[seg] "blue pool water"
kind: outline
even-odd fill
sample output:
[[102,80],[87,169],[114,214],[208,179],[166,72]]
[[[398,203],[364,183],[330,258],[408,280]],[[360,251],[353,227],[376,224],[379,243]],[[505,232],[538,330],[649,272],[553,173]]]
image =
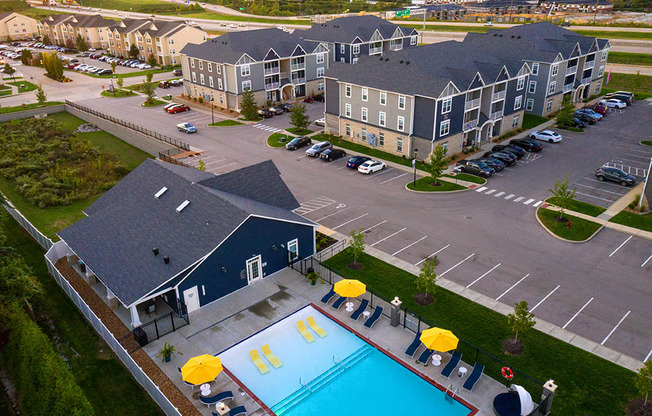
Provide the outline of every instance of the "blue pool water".
[[[279,416],[328,416],[400,414],[435,414],[441,416],[467,416],[471,410],[457,401],[446,400],[443,392],[310,306],[307,306],[246,340],[219,354],[224,365],[244,384]],[[297,329],[296,322],[312,315],[318,324],[329,334],[323,339],[309,329],[317,341],[310,343],[306,342]],[[271,371],[263,375],[251,361],[249,351],[256,348]],[[259,348],[266,343],[283,364],[280,368],[276,369],[265,359]]]

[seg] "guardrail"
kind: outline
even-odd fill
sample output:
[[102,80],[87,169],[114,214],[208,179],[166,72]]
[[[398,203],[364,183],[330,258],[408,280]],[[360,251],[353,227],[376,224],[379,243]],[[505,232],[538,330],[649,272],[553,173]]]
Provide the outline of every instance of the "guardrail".
[[591,83],[591,77],[587,77],[587,78],[582,79],[581,83],[583,84],[581,85],[587,85]]
[[275,67],[271,68],[264,68],[264,74],[266,75],[270,75],[279,73],[280,69],[279,67]]
[[279,88],[280,84],[280,82],[276,82],[272,83],[269,83],[265,85],[266,90],[271,90]]
[[562,88],[563,93],[565,93],[572,90],[573,86],[572,82],[571,84],[567,84],[563,86],[563,90]]
[[496,101],[505,98],[505,94],[506,94],[505,90],[501,90],[503,91],[499,91],[492,94],[492,101]]
[[463,127],[464,131],[468,131],[473,129],[477,127],[478,123],[478,120],[476,119],[472,120],[463,122]]
[[584,69],[590,69],[594,67],[595,62],[594,60],[592,61],[585,62],[584,67]]
[[494,112],[490,114],[490,118],[491,120],[495,120],[503,116],[503,110],[499,110],[499,111]]
[[566,68],[565,75],[570,75],[576,73],[577,69],[577,66],[572,66],[574,67],[570,67]]
[[190,145],[181,141],[145,128],[136,124],[122,120],[112,116],[103,113],[72,101],[65,100],[65,104],[78,110],[83,111],[119,125],[133,130],[160,141],[170,144],[183,150],[190,151]]
[[476,98],[478,99],[468,100],[465,104],[465,111],[476,108],[480,106],[480,98]]

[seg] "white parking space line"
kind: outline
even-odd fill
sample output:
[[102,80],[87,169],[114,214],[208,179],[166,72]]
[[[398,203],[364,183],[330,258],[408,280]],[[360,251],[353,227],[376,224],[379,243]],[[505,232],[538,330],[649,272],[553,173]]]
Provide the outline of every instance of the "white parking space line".
[[560,285],[558,285],[549,293],[530,310],[530,312],[532,312],[539,306],[549,297],[558,289],[559,289]]
[[404,173],[402,174],[397,176],[390,179],[384,181],[379,184],[384,184],[399,178],[405,176],[409,174],[410,173]]
[[414,245],[427,238],[427,235],[399,250],[393,253],[392,256],[394,256],[405,250]]
[[471,286],[479,281],[490,273],[501,265],[501,263],[499,263],[493,267],[475,280],[466,286],[466,288],[470,288]]
[[383,220],[383,221],[368,228],[363,231],[366,232],[367,232],[378,226],[379,226],[385,223],[386,221],[387,223],[387,220]]
[[396,235],[405,230],[406,230],[407,227],[405,227],[400,230],[380,240],[375,243],[371,244],[371,247],[373,247],[378,244]]
[[533,207],[537,207],[542,204],[543,201],[539,201],[534,204],[533,203]]
[[486,190],[487,189],[489,188],[486,187],[482,187],[478,189],[477,188],[476,192],[482,192]]
[[499,197],[505,194],[505,192],[501,192],[503,191],[497,193],[493,196],[495,197]]
[[608,257],[611,257],[623,247],[633,236],[634,235],[630,235],[626,240],[611,253]]
[[523,203],[523,204],[528,205],[536,200],[531,198],[529,199],[524,202]]
[[428,259],[431,258],[447,248],[452,244],[447,244],[447,245],[443,247],[429,256],[423,259],[416,263],[415,262],[415,266],[417,266]]
[[652,348],[646,357],[643,362],[649,361],[648,360],[650,357],[651,355],[652,357]]
[[317,223],[323,220],[331,217],[347,210],[351,208],[349,207],[347,207],[345,208],[323,217],[317,220],[314,221],[317,222]]
[[450,268],[444,272],[440,274],[440,277],[444,276],[446,274],[450,271],[452,270],[466,261],[475,255],[475,253],[473,253],[467,257],[459,262],[455,265]]
[[629,310],[621,319],[611,331],[604,339],[601,343],[600,345],[604,345],[604,344],[610,337],[631,312],[631,310]]
[[505,295],[515,287],[527,278],[530,274],[528,273],[522,278],[509,288],[495,299],[495,300],[499,300],[501,298]]
[[237,164],[237,162],[236,162],[229,164],[213,168],[209,170],[209,172],[213,172],[215,170],[221,169],[227,167],[232,166]]
[[497,191],[494,189],[492,189],[488,191],[487,190],[486,195],[491,195],[493,193]]
[[510,194],[503,199],[508,200],[509,200],[515,196],[515,194]]
[[218,159],[220,160],[213,161],[206,163],[205,161],[205,166],[208,166],[212,164],[219,163],[226,161],[228,159]]
[[519,202],[523,200],[524,199],[526,198],[524,197],[519,197],[515,199],[514,198],[513,202]]
[[[644,159],[647,161],[649,161],[649,157],[651,156],[644,156],[626,152],[622,154],[630,156],[637,158]],[[638,163],[643,163],[645,162],[637,161],[635,162]],[[624,160],[628,160],[626,159],[621,159]]]
[[581,195],[596,199],[597,199],[613,203],[614,202],[617,200],[603,198],[592,195],[579,192],[576,192],[577,195]]
[[346,165],[341,167],[337,169],[335,170],[338,171],[342,169],[346,168]]
[[641,268],[645,266],[652,258],[652,255],[650,255],[643,263],[641,266]]
[[577,183],[576,185],[592,189],[607,193],[620,196],[624,195],[627,192],[620,192],[622,193],[610,191],[604,190],[600,188],[594,187],[588,185],[580,184],[582,183]]
[[594,298],[592,297],[576,312],[562,328],[563,329],[565,329],[581,312],[591,303]]
[[[201,157],[197,157],[195,158],[201,159],[205,161],[216,157],[219,157],[219,155],[212,155],[210,156],[203,157],[199,156]],[[224,158],[223,160],[225,160]]]
[[[595,179],[589,178],[583,178],[583,180],[585,180],[611,186],[615,187],[619,189],[622,189],[622,186],[617,184],[605,181],[600,181]],[[578,182],[574,184],[576,185],[580,183]]]
[[368,215],[368,213],[366,213],[362,215],[346,222],[331,229],[335,230],[339,228],[364,217]]
[[378,173],[375,172],[371,174],[369,174],[367,178],[364,179],[367,180],[368,180],[376,177],[394,170],[393,168],[387,168],[389,169],[385,169],[385,170]]

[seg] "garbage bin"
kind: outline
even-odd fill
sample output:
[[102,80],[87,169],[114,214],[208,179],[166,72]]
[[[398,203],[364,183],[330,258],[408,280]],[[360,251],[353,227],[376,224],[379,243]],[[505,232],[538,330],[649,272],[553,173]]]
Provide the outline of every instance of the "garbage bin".
[[148,339],[147,334],[144,329],[141,328],[143,327],[138,327],[133,330],[134,340],[142,347],[148,344]]
[[308,267],[306,270],[306,275],[308,275],[314,272],[314,268],[311,266],[312,267]]

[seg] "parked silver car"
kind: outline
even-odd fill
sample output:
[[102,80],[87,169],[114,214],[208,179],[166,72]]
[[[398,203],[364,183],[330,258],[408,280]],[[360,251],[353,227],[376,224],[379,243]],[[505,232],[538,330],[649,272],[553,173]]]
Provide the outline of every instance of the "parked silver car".
[[310,157],[319,157],[320,153],[327,149],[332,148],[332,144],[327,141],[323,141],[325,142],[320,142],[315,144],[312,146],[307,150],[306,151],[306,155]]

